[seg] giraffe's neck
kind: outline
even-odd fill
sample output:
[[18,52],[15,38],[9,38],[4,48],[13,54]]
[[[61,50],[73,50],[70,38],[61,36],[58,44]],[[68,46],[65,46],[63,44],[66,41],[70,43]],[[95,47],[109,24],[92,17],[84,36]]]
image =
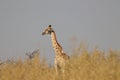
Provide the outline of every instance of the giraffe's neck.
[[63,51],[62,47],[61,47],[57,41],[56,35],[54,31],[51,33],[51,38],[54,51],[55,51],[56,55],[59,54],[61,54]]

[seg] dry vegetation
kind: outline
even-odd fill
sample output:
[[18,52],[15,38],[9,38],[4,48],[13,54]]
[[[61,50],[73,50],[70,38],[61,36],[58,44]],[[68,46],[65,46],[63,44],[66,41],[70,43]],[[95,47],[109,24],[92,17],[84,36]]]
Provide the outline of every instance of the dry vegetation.
[[108,53],[105,53],[96,49],[91,52],[86,49],[77,48],[73,53],[73,55],[71,55],[70,63],[66,65],[65,73],[64,75],[62,74],[59,76],[56,75],[53,67],[49,67],[49,65],[47,64],[45,59],[43,59],[38,55],[31,59],[27,59],[27,58],[23,60],[17,60],[9,62],[4,63],[0,65],[0,80],[120,80],[120,52],[110,50]]

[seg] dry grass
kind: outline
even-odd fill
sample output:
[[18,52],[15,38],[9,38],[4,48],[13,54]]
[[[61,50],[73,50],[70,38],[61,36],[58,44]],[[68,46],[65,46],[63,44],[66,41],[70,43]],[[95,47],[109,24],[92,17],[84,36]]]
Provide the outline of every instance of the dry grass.
[[[79,48],[74,51],[72,57],[71,55],[70,63],[66,65],[65,74],[63,75],[57,76],[53,67],[49,67],[45,60],[39,57],[40,56],[35,56],[34,58],[30,60],[31,59],[25,59],[24,61],[20,60],[18,60],[14,61],[14,60],[9,63],[5,63],[1,65],[0,66],[0,80],[120,80],[120,52],[114,51],[111,50],[107,53],[102,52],[96,49],[91,52],[85,49],[79,49]],[[107,55],[107,56],[105,55],[106,53]]]

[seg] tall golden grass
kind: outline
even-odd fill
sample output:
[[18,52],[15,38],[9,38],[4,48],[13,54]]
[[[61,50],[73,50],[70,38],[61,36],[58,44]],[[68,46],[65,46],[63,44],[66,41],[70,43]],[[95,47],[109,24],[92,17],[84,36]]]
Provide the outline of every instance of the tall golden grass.
[[63,74],[56,75],[54,68],[54,67],[48,65],[45,59],[43,59],[38,55],[36,56],[32,59],[27,59],[29,58],[24,59],[24,61],[20,59],[11,61],[10,63],[5,63],[0,65],[0,80],[120,80],[120,52],[111,50],[107,53],[103,52],[99,50],[95,49],[91,52],[86,49],[83,49],[79,48],[75,50],[71,56],[69,63],[70,64],[67,64],[65,68],[65,72],[63,76]]

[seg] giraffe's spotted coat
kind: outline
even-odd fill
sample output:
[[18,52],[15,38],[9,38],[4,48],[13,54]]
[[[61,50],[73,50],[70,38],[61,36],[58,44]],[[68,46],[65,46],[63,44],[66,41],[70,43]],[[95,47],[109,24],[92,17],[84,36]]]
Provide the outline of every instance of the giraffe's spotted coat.
[[54,60],[56,72],[58,72],[58,69],[63,68],[65,66],[66,62],[67,60],[68,62],[69,56],[65,54],[61,46],[57,41],[56,35],[55,32],[51,27],[51,25],[50,25],[46,28],[48,29],[44,29],[46,30],[42,33],[42,35],[49,34],[51,35],[51,39],[54,51],[55,51],[55,60]]

